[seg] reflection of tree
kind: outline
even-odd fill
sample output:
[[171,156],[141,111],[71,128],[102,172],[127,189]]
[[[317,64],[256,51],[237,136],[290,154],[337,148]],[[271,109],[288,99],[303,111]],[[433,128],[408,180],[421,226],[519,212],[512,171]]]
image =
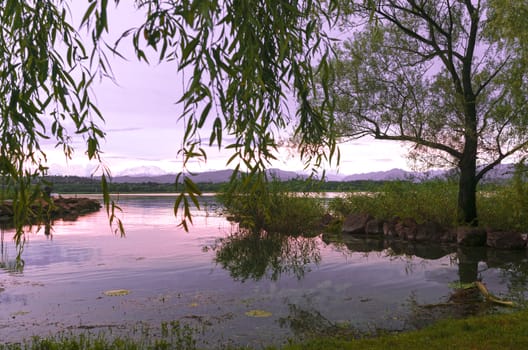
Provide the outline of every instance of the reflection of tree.
[[500,250],[489,250],[487,256],[486,262],[489,268],[499,268],[503,279],[501,283],[507,285],[508,291],[507,298],[512,300],[521,305],[527,305],[526,292],[528,289],[528,257],[525,250],[504,251]]
[[215,261],[220,264],[224,269],[228,270],[233,278],[244,281],[248,279],[261,280],[265,275],[272,280],[276,280],[284,273],[291,273],[299,279],[303,277],[310,264],[317,264],[322,260],[317,238],[309,238],[275,233],[271,234],[264,231],[257,233],[247,230],[241,230],[225,238],[219,239],[213,248],[216,252]]
[[358,338],[361,334],[357,329],[353,328],[348,321],[338,322],[334,322],[322,315],[318,310],[311,308],[306,309],[294,304],[289,304],[289,316],[279,318],[279,323],[281,327],[289,327],[294,334],[300,339],[338,336],[342,338],[347,337]]
[[[417,243],[399,240],[388,240],[381,238],[364,237],[348,235],[336,235],[326,234],[322,237],[324,242],[332,245],[344,254],[362,253],[367,255],[373,253],[391,260],[397,259],[406,262],[405,268],[407,273],[412,273],[417,259],[424,264],[429,261],[449,256],[451,263],[458,267],[458,281],[452,281],[466,286],[476,281],[482,280],[482,273],[488,269],[496,269],[503,278],[502,284],[508,287],[507,299],[512,299],[517,303],[526,303],[525,293],[528,289],[528,256],[526,250],[502,250],[483,247],[473,247],[450,245]],[[468,300],[472,301],[474,296],[467,294]],[[481,262],[488,266],[482,270]],[[456,297],[467,296],[460,292]]]

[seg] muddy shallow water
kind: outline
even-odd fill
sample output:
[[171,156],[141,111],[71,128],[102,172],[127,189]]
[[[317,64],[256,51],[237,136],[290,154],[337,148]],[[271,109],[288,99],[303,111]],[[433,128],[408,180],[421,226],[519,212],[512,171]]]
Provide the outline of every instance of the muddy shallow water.
[[[347,237],[343,240],[322,235],[313,238],[293,237],[252,237],[236,232],[234,227],[216,212],[212,198],[207,203],[208,213],[198,212],[190,233],[178,228],[172,210],[173,198],[169,196],[131,196],[120,199],[127,232],[125,239],[112,234],[104,211],[91,214],[72,222],[56,221],[50,238],[39,232],[29,234],[24,250],[25,267],[22,272],[11,269],[16,252],[6,230],[0,270],[0,342],[17,342],[35,335],[45,336],[63,331],[131,335],[150,329],[154,335],[162,322],[176,320],[191,326],[200,344],[206,347],[217,347],[223,344],[262,346],[338,330],[367,332],[382,329],[398,331],[421,326],[446,312],[432,311],[431,304],[445,304],[459,281],[475,277],[481,279],[492,293],[523,303],[528,283],[528,264],[525,252],[510,253],[486,250],[458,251],[450,247],[419,247]],[[107,296],[104,291],[126,289],[127,295]]]

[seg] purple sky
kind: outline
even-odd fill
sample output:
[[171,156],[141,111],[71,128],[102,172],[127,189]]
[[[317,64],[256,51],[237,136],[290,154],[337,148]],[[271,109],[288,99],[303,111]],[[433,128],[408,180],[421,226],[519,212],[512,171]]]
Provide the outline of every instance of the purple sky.
[[[95,90],[98,106],[102,112],[106,121],[102,126],[107,134],[106,140],[103,144],[103,157],[113,174],[118,175],[128,169],[144,167],[151,169],[160,169],[165,172],[174,173],[180,170],[181,158],[177,158],[177,152],[181,144],[183,126],[177,120],[181,109],[175,103],[181,95],[183,78],[176,73],[176,65],[168,63],[147,65],[143,62],[137,62],[127,41],[121,48],[130,60],[124,61],[118,58],[112,59],[112,66],[118,85],[107,80],[100,83]],[[397,143],[363,140],[341,145],[341,163],[338,170],[335,166],[326,170],[343,174],[351,174],[400,168],[408,169],[407,163],[403,156],[405,150]],[[60,150],[47,146],[48,161],[51,173],[89,176],[96,164],[89,164],[85,155],[82,140],[77,140],[78,149],[72,160],[66,161]],[[141,22],[141,16],[122,2],[118,10],[114,10],[109,14],[110,22],[110,42],[124,30]],[[204,164],[192,164],[192,170],[199,171],[225,169],[230,153],[213,148],[208,150],[208,161]],[[289,170],[302,171],[303,165],[296,156],[292,155],[286,150],[282,150],[278,161],[271,166]],[[76,1],[72,8],[74,15],[85,7],[85,3]],[[208,138],[208,132],[203,130],[201,137]]]

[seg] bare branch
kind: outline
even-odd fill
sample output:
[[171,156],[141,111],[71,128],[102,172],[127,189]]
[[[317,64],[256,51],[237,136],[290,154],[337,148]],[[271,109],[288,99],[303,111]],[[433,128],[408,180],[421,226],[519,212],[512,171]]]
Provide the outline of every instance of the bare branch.
[[407,135],[390,135],[378,133],[374,134],[375,139],[384,140],[392,140],[397,141],[410,142],[425,146],[434,149],[440,150],[445,152],[457,159],[459,159],[462,157],[462,153],[444,144],[428,141],[424,139]]

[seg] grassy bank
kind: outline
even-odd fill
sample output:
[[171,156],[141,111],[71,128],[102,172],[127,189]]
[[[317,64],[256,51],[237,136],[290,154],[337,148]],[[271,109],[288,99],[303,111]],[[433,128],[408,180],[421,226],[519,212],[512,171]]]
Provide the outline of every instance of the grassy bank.
[[315,340],[301,344],[293,344],[282,348],[286,350],[335,349],[347,350],[366,349],[389,349],[393,350],[426,349],[430,350],[439,349],[477,349],[481,350],[490,349],[528,349],[528,310],[505,315],[497,315],[474,317],[462,320],[443,320],[433,326],[417,331],[382,336],[370,339],[362,339],[354,341],[346,341],[338,339],[329,339]]
[[[327,350],[386,349],[396,350],[401,349],[426,349],[430,350],[439,349],[494,349],[528,349],[528,311],[520,311],[515,313],[476,317],[460,320],[445,320],[422,330],[397,334],[385,335],[374,338],[354,340],[347,340],[336,338],[310,340],[306,342],[287,345],[279,349],[286,350],[300,350],[323,349]],[[169,332],[162,339],[134,341],[127,339],[120,339],[108,340],[100,336],[92,338],[83,336],[40,339],[31,344],[23,344],[0,345],[0,350],[60,350],[80,350],[125,349],[129,350],[142,349],[175,349],[184,350],[197,349],[190,333],[178,328],[176,333]]]
[[[354,212],[367,212],[379,219],[389,220],[397,216],[402,218],[409,217],[413,218],[418,222],[433,221],[449,227],[455,225],[457,221],[457,205],[458,185],[456,181],[446,180],[432,180],[419,183],[414,183],[407,181],[393,181],[383,184],[377,191],[366,196],[353,193],[334,199],[330,204],[330,210],[336,215],[342,217]],[[479,226],[497,229],[526,232],[528,228],[528,182],[517,176],[507,182],[499,185],[488,184],[479,186],[477,193],[477,210],[479,214]]]

